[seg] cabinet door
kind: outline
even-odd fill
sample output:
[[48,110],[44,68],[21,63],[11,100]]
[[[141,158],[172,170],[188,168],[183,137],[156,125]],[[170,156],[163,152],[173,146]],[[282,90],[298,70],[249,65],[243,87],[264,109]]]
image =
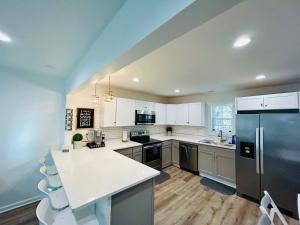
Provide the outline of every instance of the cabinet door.
[[103,103],[102,116],[103,114],[102,122],[102,126],[105,127],[111,127],[116,125],[116,99],[112,99],[114,100],[110,103],[105,102]]
[[135,124],[135,101],[131,99],[119,98],[117,98],[116,122],[116,126],[134,126]]
[[159,125],[165,125],[166,123],[166,106],[165,104],[157,103],[155,105],[156,120],[156,124]]
[[298,94],[297,92],[293,92],[291,93],[283,93],[279,94],[265,95],[264,98],[264,108],[265,110],[280,109],[297,109],[299,108],[298,101]]
[[256,110],[262,110],[263,108],[264,98],[261,94],[261,96],[256,96],[244,97],[240,97],[236,99],[237,106],[237,110],[239,111]]
[[216,151],[216,175],[220,178],[227,181],[234,183],[235,183],[235,155],[234,151],[226,150],[221,150],[221,149]]
[[188,115],[189,114],[188,109],[188,104],[178,104],[176,108],[176,124],[179,125],[187,125],[189,124],[189,120]]
[[172,144],[172,162],[175,166],[179,166],[179,142],[177,141],[173,141]]
[[189,125],[192,126],[205,126],[205,104],[203,103],[189,103]]
[[136,100],[135,103],[135,109],[138,110],[146,110],[147,105],[146,101],[138,100]]
[[142,152],[136,152],[134,153],[133,154],[133,158],[134,160],[139,162],[142,163]]
[[162,168],[164,168],[170,165],[171,165],[172,161],[172,158],[171,145],[165,145],[167,146],[163,146],[162,149]]
[[155,111],[155,103],[153,102],[146,102],[146,110],[149,111]]
[[215,175],[216,171],[215,160],[215,152],[212,150],[203,150],[199,145],[198,154],[198,164],[199,172],[202,172],[211,175]]
[[167,104],[167,115],[166,113],[167,119],[167,124],[170,125],[175,125],[176,123],[176,105],[174,104]]

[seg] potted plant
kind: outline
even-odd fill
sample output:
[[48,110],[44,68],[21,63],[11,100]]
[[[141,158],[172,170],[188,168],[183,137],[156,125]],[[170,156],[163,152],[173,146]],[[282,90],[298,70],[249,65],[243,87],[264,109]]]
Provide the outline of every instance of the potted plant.
[[172,127],[168,127],[166,128],[167,134],[168,136],[172,136]]
[[83,137],[82,134],[78,133],[76,133],[73,137],[73,141],[74,149],[80,149],[82,146],[82,141]]

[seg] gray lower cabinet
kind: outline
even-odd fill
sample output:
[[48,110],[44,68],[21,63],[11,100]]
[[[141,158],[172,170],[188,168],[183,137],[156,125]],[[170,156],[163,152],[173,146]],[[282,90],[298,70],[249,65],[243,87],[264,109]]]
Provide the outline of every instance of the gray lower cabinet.
[[116,150],[116,152],[117,152],[127,157],[135,160],[142,163],[142,146],[138,146],[140,147],[137,147],[121,149]]
[[173,165],[179,167],[179,141],[173,140],[172,141],[172,161]]
[[154,185],[155,183],[153,178],[141,184],[135,186],[129,189],[117,194],[112,197],[111,210],[111,225],[154,225]]
[[204,176],[215,180],[231,186],[235,186],[235,151],[223,148],[203,145],[198,145],[198,165],[199,171],[201,176]]
[[172,165],[172,142],[170,141],[164,141],[162,144],[162,168],[165,168],[171,165]]

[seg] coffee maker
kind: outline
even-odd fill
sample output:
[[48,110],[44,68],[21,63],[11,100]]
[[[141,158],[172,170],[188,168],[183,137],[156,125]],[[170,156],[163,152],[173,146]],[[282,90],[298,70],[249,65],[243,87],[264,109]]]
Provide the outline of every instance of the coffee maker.
[[105,134],[100,130],[92,130],[94,131],[90,131],[88,135],[87,133],[87,137],[88,141],[87,146],[90,148],[96,148],[105,147]]

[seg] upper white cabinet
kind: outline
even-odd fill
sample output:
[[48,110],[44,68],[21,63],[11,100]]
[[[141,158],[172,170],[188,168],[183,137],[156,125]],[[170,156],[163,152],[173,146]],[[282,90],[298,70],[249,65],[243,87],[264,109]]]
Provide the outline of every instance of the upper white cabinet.
[[166,124],[171,125],[176,125],[176,111],[177,109],[176,104],[167,104],[166,109],[167,113],[166,114],[167,118],[166,119]]
[[156,125],[165,125],[166,123],[166,104],[156,103],[155,104],[155,110],[154,110],[156,114]]
[[153,111],[155,111],[155,103],[151,102],[144,101],[138,100],[137,100],[135,102],[135,109],[138,110]]
[[265,110],[280,109],[298,109],[298,94],[297,92],[293,92],[291,93],[273,94],[264,96],[264,108]]
[[256,110],[263,109],[263,105],[264,101],[263,95],[259,96],[255,96],[245,97],[240,97],[236,99],[237,109],[239,111]]
[[191,126],[205,126],[205,104],[200,102],[196,103],[190,103],[188,104],[189,112],[189,117],[188,124]]
[[188,104],[177,104],[176,109],[176,124],[179,125],[188,125],[189,123],[189,109]]
[[116,119],[116,126],[134,126],[135,124],[135,100],[122,98],[117,98],[117,102]]
[[115,97],[113,100],[114,101],[110,103],[104,102],[103,103],[100,107],[100,126],[105,127],[111,127],[116,125],[116,116],[117,102]]
[[298,109],[299,107],[299,103],[298,94],[297,92],[293,92],[291,93],[285,93],[275,94],[256,96],[245,97],[241,97],[236,99],[237,109],[238,111],[255,110],[270,110],[291,109]]

